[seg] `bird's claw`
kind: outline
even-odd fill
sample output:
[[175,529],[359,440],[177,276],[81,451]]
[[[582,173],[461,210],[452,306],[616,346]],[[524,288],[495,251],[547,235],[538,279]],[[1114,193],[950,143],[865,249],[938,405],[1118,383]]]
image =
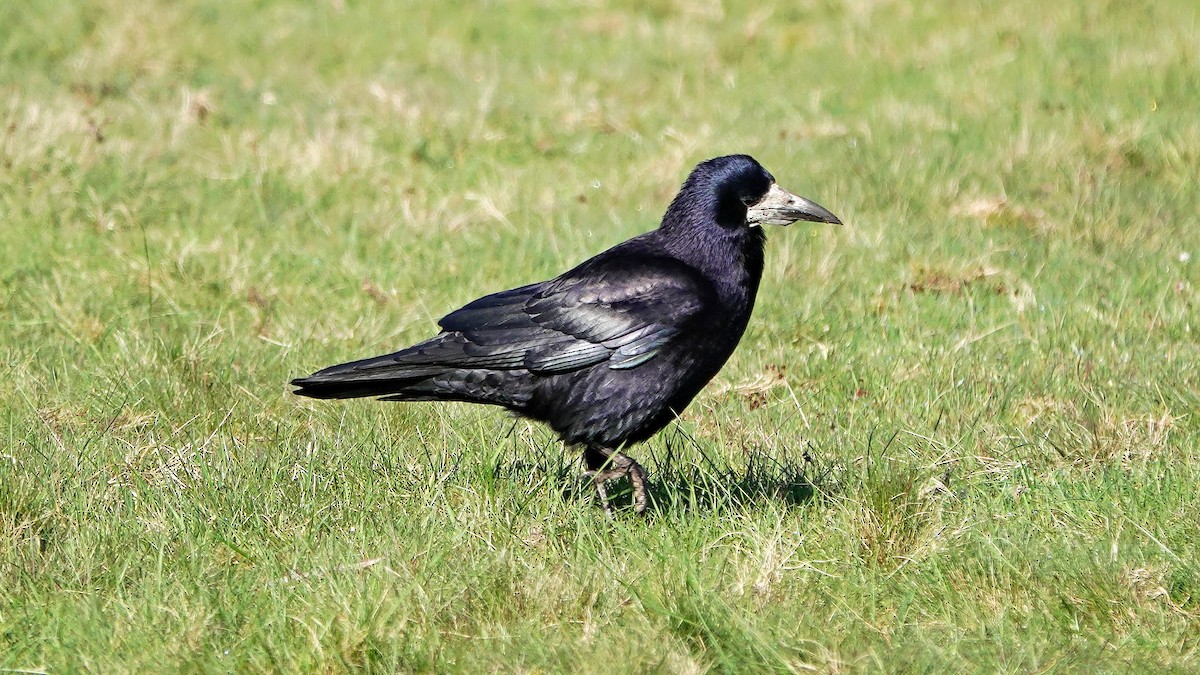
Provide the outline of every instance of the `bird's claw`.
[[647,508],[647,474],[644,468],[636,461],[623,454],[614,454],[605,468],[585,471],[582,476],[593,482],[601,505],[609,517],[615,517],[608,495],[606,485],[607,481],[624,476],[628,477],[631,483],[634,512],[642,516]]

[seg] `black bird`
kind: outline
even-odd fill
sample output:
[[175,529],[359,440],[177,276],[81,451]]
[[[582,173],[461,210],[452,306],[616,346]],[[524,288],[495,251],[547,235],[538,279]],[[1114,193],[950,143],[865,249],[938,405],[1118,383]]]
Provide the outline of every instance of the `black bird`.
[[750,156],[732,155],[703,161],[693,170],[666,211],[659,228],[623,242],[555,278],[485,296],[441,318],[439,335],[395,353],[338,365],[292,381],[296,394],[317,398],[381,397],[384,401],[461,401],[498,405],[526,417],[547,423],[566,444],[582,446],[586,475],[593,479],[602,504],[609,510],[605,481],[625,475],[632,481],[634,510],[641,514],[646,508],[645,469],[622,452],[628,445],[648,439],[675,418],[727,361],[747,327],[762,275],[765,238],[761,225],[787,225],[799,220],[841,224],[827,209],[778,187],[772,175]]

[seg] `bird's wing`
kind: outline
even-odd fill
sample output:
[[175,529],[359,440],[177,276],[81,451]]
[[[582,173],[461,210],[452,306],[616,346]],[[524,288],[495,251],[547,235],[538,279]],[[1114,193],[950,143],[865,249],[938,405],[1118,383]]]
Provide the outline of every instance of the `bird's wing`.
[[673,259],[657,258],[610,259],[603,264],[585,265],[553,280],[483,297],[444,317],[439,323],[444,332],[437,337],[392,355],[394,365],[404,367],[523,369],[546,374],[569,371],[605,362],[613,369],[631,369],[651,359],[709,305],[714,294],[709,284],[693,269]]

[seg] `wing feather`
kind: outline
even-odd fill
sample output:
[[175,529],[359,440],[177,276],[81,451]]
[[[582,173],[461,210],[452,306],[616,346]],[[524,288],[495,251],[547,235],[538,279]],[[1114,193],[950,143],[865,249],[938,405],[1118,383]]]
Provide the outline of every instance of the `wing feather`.
[[541,374],[561,373],[606,363],[613,369],[633,369],[654,358],[704,309],[712,295],[712,289],[699,273],[671,258],[609,259],[603,264],[585,264],[556,279],[485,296],[443,317],[438,323],[444,332],[431,339],[396,353],[358,363],[356,369],[401,372],[415,368],[476,369],[522,369]]

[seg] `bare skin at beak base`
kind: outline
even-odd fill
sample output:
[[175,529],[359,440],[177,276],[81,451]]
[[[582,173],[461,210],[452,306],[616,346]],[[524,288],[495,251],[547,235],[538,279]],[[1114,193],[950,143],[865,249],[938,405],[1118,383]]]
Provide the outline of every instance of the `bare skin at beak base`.
[[783,189],[776,184],[772,184],[768,192],[760,201],[748,208],[747,215],[747,223],[751,225],[775,225],[786,226],[800,220],[841,225],[841,221],[828,210],[812,201]]

